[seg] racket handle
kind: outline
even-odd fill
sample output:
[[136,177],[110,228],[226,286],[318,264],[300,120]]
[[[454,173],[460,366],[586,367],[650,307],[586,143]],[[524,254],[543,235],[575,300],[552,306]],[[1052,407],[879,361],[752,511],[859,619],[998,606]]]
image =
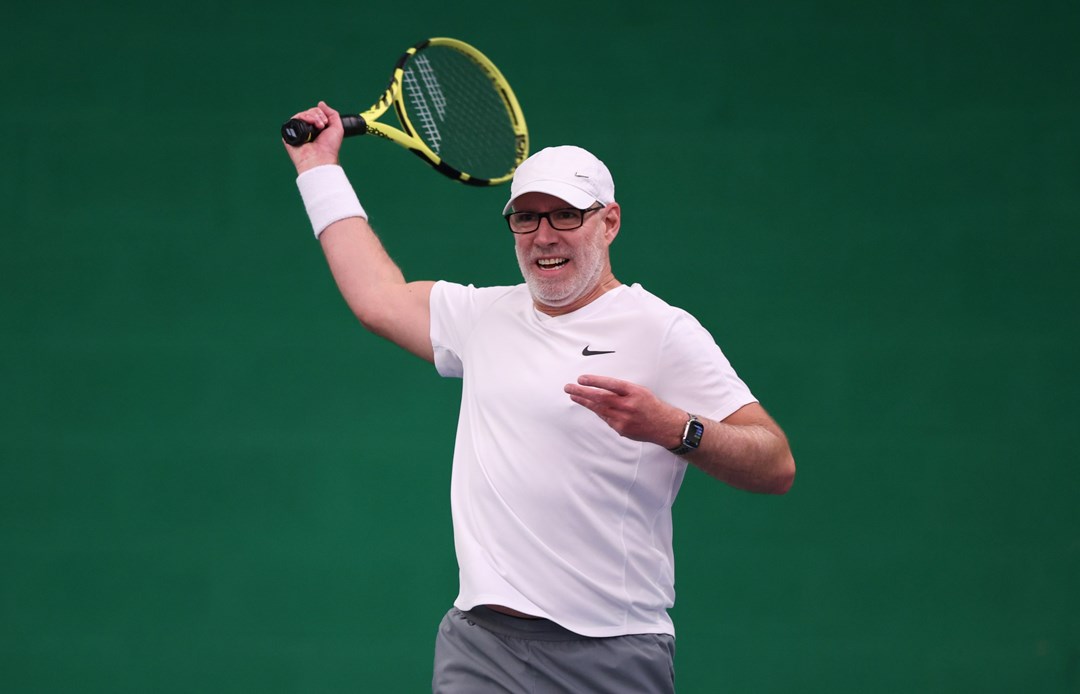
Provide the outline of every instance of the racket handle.
[[[282,125],[281,132],[282,139],[288,144],[294,146],[300,146],[314,141],[323,130],[299,119],[292,119]],[[367,129],[366,121],[359,115],[345,115],[341,117],[344,128],[344,136],[351,136],[360,135],[366,133]]]

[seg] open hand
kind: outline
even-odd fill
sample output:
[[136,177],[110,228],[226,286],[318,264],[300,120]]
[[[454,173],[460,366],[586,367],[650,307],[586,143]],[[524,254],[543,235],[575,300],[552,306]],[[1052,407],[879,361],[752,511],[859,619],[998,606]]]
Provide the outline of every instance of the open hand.
[[666,448],[675,448],[680,444],[682,431],[687,417],[686,412],[664,402],[654,395],[648,388],[626,381],[614,378],[594,375],[584,375],[579,377],[576,384],[568,384],[563,388],[572,401],[592,411],[620,435],[633,440],[657,444]]

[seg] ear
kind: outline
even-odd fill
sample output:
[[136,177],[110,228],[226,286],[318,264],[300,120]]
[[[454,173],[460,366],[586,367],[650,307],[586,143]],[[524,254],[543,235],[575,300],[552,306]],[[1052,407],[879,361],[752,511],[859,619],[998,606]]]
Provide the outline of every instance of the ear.
[[606,240],[609,246],[618,234],[621,226],[621,208],[617,202],[612,202],[605,206],[603,213],[604,217],[604,234]]

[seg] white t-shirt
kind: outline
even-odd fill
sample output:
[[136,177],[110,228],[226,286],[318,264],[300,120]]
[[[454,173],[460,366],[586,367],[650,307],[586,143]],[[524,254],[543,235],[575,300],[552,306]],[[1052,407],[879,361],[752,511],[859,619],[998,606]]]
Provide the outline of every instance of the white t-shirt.
[[497,604],[552,620],[574,632],[593,637],[675,632],[667,609],[675,603],[671,510],[687,464],[664,448],[623,438],[591,411],[572,402],[562,388],[584,374],[611,376],[645,386],[667,403],[718,421],[755,400],[707,331],[687,312],[670,306],[637,285],[619,287],[571,314],[551,318],[535,310],[527,286],[478,288],[439,281],[431,293],[431,335],[437,371],[443,376],[464,378],[452,473],[451,498],[455,543],[460,572],[460,591],[454,605],[463,611],[480,604]]

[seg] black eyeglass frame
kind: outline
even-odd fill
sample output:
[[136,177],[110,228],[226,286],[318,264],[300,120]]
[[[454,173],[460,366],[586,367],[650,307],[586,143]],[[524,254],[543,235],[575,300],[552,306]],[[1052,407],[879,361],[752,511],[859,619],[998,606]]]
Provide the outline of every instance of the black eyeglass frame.
[[[570,231],[575,230],[584,225],[585,217],[587,213],[604,209],[607,205],[600,204],[599,206],[582,209],[573,207],[562,208],[544,213],[525,211],[517,211],[506,214],[504,217],[511,232],[517,235],[522,235],[534,233],[539,229],[541,220],[547,219],[549,225],[553,229],[560,231]],[[559,227],[554,224],[550,215],[569,210],[574,210],[580,213],[580,217],[578,222],[575,226],[567,227]],[[528,231],[518,231],[514,229],[511,222],[511,218],[519,214],[527,214],[536,215],[536,227]]]

